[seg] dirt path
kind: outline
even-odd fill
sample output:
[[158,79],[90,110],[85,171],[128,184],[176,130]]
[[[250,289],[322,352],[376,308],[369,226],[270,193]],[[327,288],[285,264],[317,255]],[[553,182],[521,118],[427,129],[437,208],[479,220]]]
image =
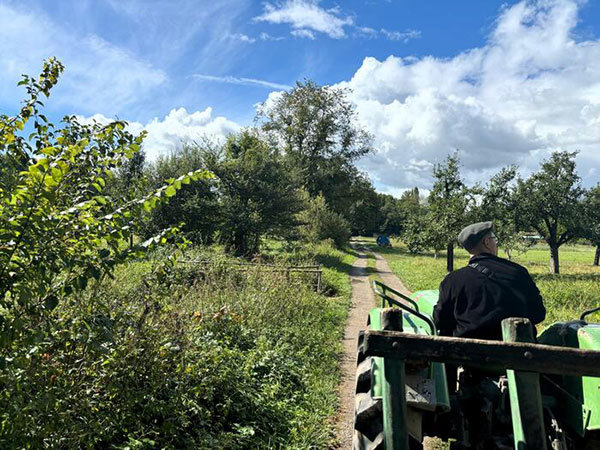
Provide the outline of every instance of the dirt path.
[[376,260],[376,269],[382,279],[383,283],[389,286],[393,289],[405,295],[410,295],[411,293],[405,286],[401,280],[397,276],[393,274],[387,262],[380,254],[373,252],[373,254]]
[[[359,331],[365,328],[369,310],[375,306],[375,299],[369,283],[368,273],[366,269],[367,263],[367,254],[371,251],[360,245],[360,241],[355,241],[352,246],[359,256],[354,265],[351,273],[352,295],[352,305],[346,325],[343,342],[344,351],[341,361],[341,383],[339,387],[340,409],[338,415],[336,427],[336,433],[339,449],[352,449],[354,405],[354,397],[356,362],[357,338]],[[373,253],[376,259],[376,268],[384,283],[397,290],[408,295],[409,292],[402,283],[391,271],[386,261],[378,253]]]

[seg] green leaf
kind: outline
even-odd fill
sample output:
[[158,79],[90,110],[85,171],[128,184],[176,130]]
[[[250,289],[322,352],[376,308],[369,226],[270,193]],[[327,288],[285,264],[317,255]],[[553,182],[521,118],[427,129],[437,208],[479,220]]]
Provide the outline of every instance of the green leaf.
[[167,197],[171,197],[175,195],[176,193],[176,189],[175,187],[171,185],[166,188],[165,193]]

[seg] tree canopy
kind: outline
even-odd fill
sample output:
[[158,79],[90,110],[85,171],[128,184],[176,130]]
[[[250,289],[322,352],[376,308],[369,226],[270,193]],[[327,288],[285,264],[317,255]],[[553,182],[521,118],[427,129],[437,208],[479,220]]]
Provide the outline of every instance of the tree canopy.
[[521,229],[534,229],[548,243],[551,253],[551,271],[559,274],[559,259],[558,248],[568,242],[583,234],[583,211],[582,199],[584,191],[580,184],[580,179],[576,171],[575,152],[560,151],[554,153],[542,163],[540,170],[524,180],[518,179],[515,203],[519,225]]

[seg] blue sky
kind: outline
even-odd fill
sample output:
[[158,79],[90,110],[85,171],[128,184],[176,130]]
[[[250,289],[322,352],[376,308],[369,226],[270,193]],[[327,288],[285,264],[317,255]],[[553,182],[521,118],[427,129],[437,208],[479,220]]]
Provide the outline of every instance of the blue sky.
[[600,5],[576,0],[487,1],[327,0],[218,0],[210,2],[199,0],[0,0],[0,112],[9,114],[17,108],[22,94],[14,87],[21,73],[38,73],[43,58],[55,54],[65,63],[66,71],[47,106],[53,119],[69,113],[103,120],[117,116],[131,122],[132,131],[148,130],[146,149],[151,159],[203,134],[216,139],[252,123],[256,105],[298,81],[309,77],[319,83],[351,88],[361,123],[374,134],[377,153],[359,162],[381,192],[398,193],[415,185],[426,189],[430,184],[431,164],[443,159],[447,153],[459,148],[468,182],[483,181],[505,164],[516,163],[526,172],[537,169],[540,160],[555,149],[578,149],[580,172],[587,186],[598,182],[600,123],[600,30]]

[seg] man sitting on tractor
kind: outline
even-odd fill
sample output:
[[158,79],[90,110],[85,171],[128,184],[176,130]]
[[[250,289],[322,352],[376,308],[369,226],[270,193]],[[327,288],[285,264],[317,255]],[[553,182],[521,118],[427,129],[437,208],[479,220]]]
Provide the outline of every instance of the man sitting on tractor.
[[546,312],[540,292],[528,272],[523,266],[497,256],[498,252],[497,239],[494,233],[494,226],[492,222],[480,222],[465,227],[458,236],[458,243],[472,255],[467,266],[448,274],[440,285],[438,302],[434,309],[434,320],[440,335],[493,340],[502,340],[501,320],[511,317],[522,317],[530,319],[533,324],[540,323],[545,317]]

